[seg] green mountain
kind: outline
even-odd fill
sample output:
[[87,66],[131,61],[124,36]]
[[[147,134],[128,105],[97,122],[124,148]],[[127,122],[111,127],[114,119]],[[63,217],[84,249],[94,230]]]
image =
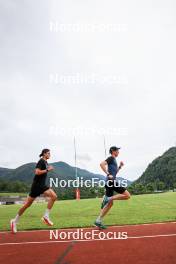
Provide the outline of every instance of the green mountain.
[[8,177],[8,175],[14,170],[12,169],[4,168],[0,168],[0,180],[2,175],[2,177]]
[[[34,175],[34,172],[36,163],[29,163],[21,166],[15,169],[0,168],[0,180],[20,181],[27,183],[31,183],[33,179]],[[73,167],[64,162],[56,162],[51,164],[54,168],[54,172],[49,173],[50,177],[58,177],[60,181],[60,179],[68,180],[69,179],[75,179],[75,167]],[[85,180],[93,178],[104,179],[104,176],[100,174],[95,174],[83,169],[77,168],[77,173],[78,177],[83,177]],[[131,184],[130,180],[129,182],[128,180],[128,184]],[[124,178],[119,178],[122,179]]]
[[158,185],[158,183],[162,183],[165,187],[166,189],[173,188],[176,184],[176,147],[173,147],[168,150],[161,156],[160,156],[154,160],[149,164],[147,168],[141,176],[141,177],[134,182],[134,184],[143,184],[141,185],[153,184]]

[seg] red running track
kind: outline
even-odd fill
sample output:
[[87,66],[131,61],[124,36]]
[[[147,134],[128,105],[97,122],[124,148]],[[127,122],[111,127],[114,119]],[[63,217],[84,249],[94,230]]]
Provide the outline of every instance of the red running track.
[[[75,242],[64,240],[50,240],[50,231],[22,231],[14,235],[8,232],[0,232],[0,263],[3,264],[66,264],[113,264],[117,263],[122,264],[170,264],[176,264],[176,222],[164,223],[140,225],[109,227],[105,232],[127,232],[128,238],[126,239],[96,240],[79,240]],[[83,230],[83,232],[95,230],[95,229],[88,228]],[[76,229],[67,229],[61,231],[76,231]]]

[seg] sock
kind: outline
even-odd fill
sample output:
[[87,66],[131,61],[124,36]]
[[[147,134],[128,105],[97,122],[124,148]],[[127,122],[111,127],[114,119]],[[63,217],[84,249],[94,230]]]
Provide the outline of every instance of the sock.
[[112,195],[111,197],[107,197],[109,202],[110,201],[112,200]]
[[20,217],[18,213],[14,219],[14,220],[16,224],[20,221],[19,220]]
[[50,210],[51,209],[46,209],[44,216],[49,218]]
[[99,215],[98,218],[97,217],[96,222],[101,223],[102,219]]

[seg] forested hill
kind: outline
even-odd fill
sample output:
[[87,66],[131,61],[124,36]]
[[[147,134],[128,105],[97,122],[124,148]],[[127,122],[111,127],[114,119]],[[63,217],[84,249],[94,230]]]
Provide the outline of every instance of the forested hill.
[[161,156],[160,156],[154,160],[149,164],[147,168],[141,176],[141,177],[134,182],[134,184],[139,184],[139,183],[143,185],[149,184],[162,185],[167,189],[175,187],[176,189],[176,147],[173,147],[168,150]]
[[[31,183],[33,179],[34,175],[34,171],[36,163],[29,163],[21,166],[15,169],[0,168],[0,180],[17,181],[19,181],[27,183]],[[58,177],[61,181],[61,179],[66,180],[71,179],[75,179],[75,168],[64,162],[59,161],[59,162],[52,163],[50,164],[54,166],[54,171],[49,173],[49,176],[54,177]],[[84,180],[94,178],[102,179],[106,178],[103,175],[99,174],[95,174],[86,170],[78,168],[77,169],[77,176],[82,178],[83,176]],[[129,185],[130,183],[131,185],[131,181],[127,181]],[[119,177],[119,179],[123,180],[123,178]]]

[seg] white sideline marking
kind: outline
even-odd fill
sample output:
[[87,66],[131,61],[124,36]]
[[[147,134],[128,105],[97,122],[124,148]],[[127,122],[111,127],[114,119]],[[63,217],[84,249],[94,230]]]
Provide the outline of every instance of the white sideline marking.
[[[118,228],[125,227],[135,227],[142,226],[159,225],[172,224],[176,224],[176,222],[160,222],[158,223],[146,223],[142,224],[122,225],[116,225],[108,226],[108,228],[116,228],[120,227]],[[39,229],[37,230],[26,230],[18,231],[18,233],[23,233],[42,232],[46,232],[51,230],[49,229]],[[86,229],[92,229],[95,227],[74,227],[70,228],[62,228],[58,230],[68,230],[83,229],[83,230]],[[11,233],[11,231],[0,231],[0,234]],[[55,230],[54,228],[53,230]]]
[[165,234],[157,235],[141,236],[137,236],[129,237],[126,239],[101,239],[87,240],[89,239],[85,240],[61,240],[57,241],[59,240],[39,241],[41,242],[37,241],[19,242],[1,243],[0,242],[0,246],[11,245],[18,245],[35,244],[41,244],[58,243],[69,243],[73,241],[78,242],[86,242],[101,241],[118,240],[123,240],[134,239],[149,238],[166,237],[171,237],[176,236],[176,232],[175,234]]

